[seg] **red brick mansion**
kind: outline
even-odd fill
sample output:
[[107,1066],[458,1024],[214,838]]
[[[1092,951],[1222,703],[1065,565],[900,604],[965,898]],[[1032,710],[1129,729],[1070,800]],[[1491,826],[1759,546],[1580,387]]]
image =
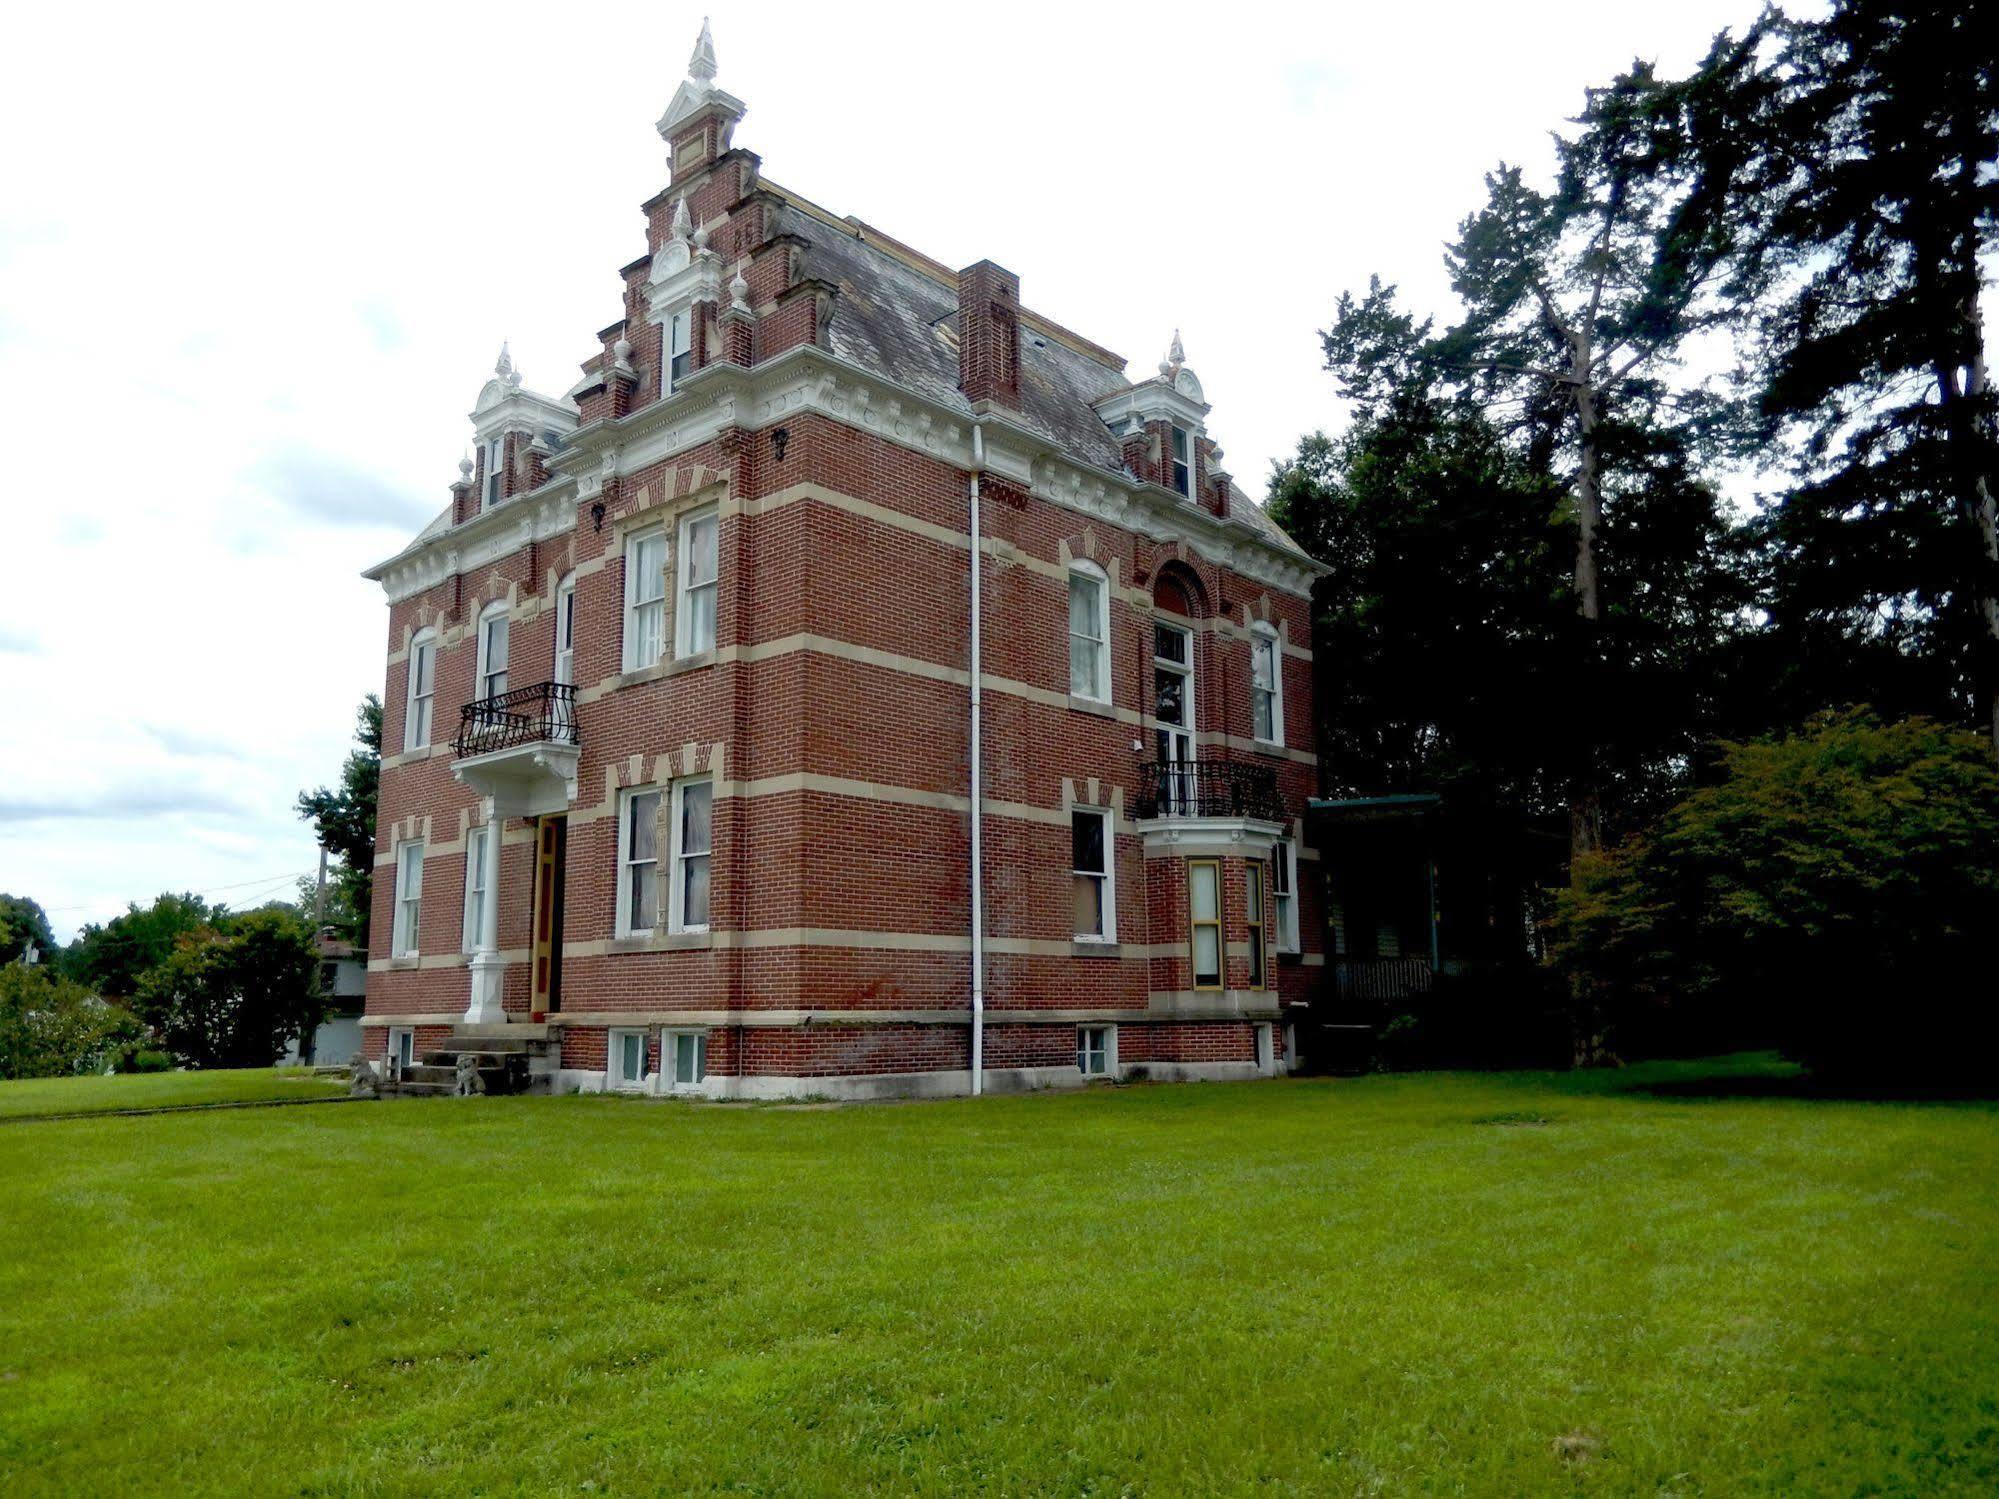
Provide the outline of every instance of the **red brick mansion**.
[[746,106],[718,87],[707,29],[661,122],[671,183],[646,204],[646,253],[622,269],[623,308],[563,396],[528,390],[504,350],[472,413],[475,446],[444,512],[405,549],[369,572],[389,598],[385,733],[364,1051],[390,1072],[476,1041],[510,1040],[554,1086],[746,1097],[964,1093],[1126,1078],[1248,1078],[1291,1066],[1290,1018],[1322,973],[1324,920],[1302,817],[1315,786],[1308,590],[1318,568],[1233,484],[1207,431],[1208,405],[1177,339],[1156,374],[1131,383],[1122,358],[1022,306],[1017,276],[986,260],[958,271],[772,183],[733,137]]

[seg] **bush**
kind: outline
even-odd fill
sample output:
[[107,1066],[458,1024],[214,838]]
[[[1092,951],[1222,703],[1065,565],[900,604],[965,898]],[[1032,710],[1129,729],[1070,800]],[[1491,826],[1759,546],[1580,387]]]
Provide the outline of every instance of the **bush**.
[[177,1064],[175,1059],[169,1052],[149,1047],[135,1047],[127,1050],[119,1062],[117,1070],[124,1073],[154,1073],[174,1070]]
[[0,1079],[61,1076],[98,1070],[124,1045],[137,1039],[141,1029],[130,1014],[97,998],[87,989],[42,967],[14,963],[0,966]]
[[1797,734],[1724,747],[1719,779],[1674,807],[1650,833],[1588,863],[1561,902],[1554,933],[1557,963],[1601,1004],[1616,1037],[1650,1033],[1655,1048],[1674,1032],[1768,1040],[1820,1072],[1917,1077],[1990,1075],[1996,1019],[1984,946],[1999,925],[1999,766],[1985,740],[1921,718],[1886,725],[1864,709],[1819,718]]
[[308,926],[293,912],[264,907],[182,935],[169,958],[140,977],[136,998],[139,1010],[174,1054],[193,1067],[259,1067],[273,1065],[288,1042],[319,1024],[325,1005],[318,984],[319,965]]

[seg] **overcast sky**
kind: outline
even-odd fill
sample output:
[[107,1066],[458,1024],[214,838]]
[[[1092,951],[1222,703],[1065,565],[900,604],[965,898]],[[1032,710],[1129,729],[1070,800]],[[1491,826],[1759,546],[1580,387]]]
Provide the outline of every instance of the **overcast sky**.
[[[0,123],[0,409],[10,414],[0,618],[0,889],[40,899],[61,936],[171,887],[251,905],[314,867],[314,840],[291,810],[298,789],[336,777],[359,699],[384,679],[385,601],[358,571],[394,552],[442,506],[470,431],[466,414],[505,337],[529,386],[560,394],[620,308],[616,268],[643,252],[642,203],[667,177],[655,121],[682,75],[703,10],[676,5],[27,6],[12,18]],[[1685,68],[1718,28],[1750,19],[1752,1],[1268,5],[724,5],[713,3],[720,84],[750,105],[736,142],[761,153],[768,177],[957,266],[988,256],[1020,275],[1024,302],[1151,370],[1177,326],[1214,407],[1209,427],[1252,494],[1302,432],[1338,421],[1314,338],[1340,292],[1379,270],[1421,308],[1447,309],[1439,248],[1502,157],[1546,168],[1548,133],[1635,55]]]

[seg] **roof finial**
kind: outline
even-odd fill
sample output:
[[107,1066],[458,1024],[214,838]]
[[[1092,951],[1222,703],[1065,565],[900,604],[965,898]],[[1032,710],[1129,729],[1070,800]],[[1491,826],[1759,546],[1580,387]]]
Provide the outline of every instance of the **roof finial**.
[[507,341],[503,340],[502,348],[499,354],[494,370],[495,375],[503,379],[510,377],[513,373],[513,366]]
[[690,218],[685,193],[677,201],[671,228],[671,237],[684,242],[690,237]]
[[1177,369],[1186,363],[1180,332],[1176,327],[1168,353],[1168,362]]
[[708,18],[704,16],[701,30],[688,65],[688,77],[702,83],[712,82],[717,72],[717,61]]

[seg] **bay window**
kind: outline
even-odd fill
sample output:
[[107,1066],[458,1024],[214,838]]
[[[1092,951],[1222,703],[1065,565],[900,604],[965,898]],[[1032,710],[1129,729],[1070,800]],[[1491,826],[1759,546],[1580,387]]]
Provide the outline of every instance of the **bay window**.
[[1195,990],[1220,990],[1223,986],[1223,931],[1221,909],[1221,864],[1214,860],[1189,860],[1188,865],[1190,908],[1190,948],[1192,985]]

